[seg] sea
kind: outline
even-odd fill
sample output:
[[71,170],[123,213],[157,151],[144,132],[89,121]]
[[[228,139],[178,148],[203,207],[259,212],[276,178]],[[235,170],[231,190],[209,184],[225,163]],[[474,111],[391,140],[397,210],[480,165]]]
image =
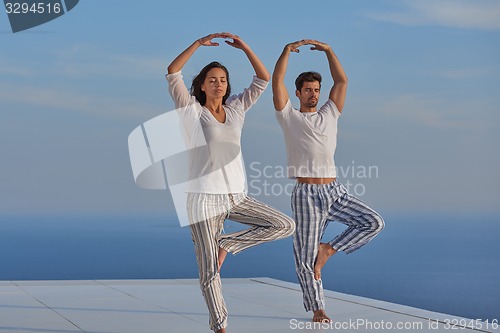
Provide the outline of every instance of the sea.
[[[323,270],[322,274],[324,289],[397,303],[466,318],[487,320],[491,322],[500,320],[500,217],[493,214],[473,215],[409,214],[384,214],[386,227],[371,243],[351,254],[339,253],[332,257]],[[0,216],[0,280],[78,280],[101,279],[163,279],[198,278],[198,272],[189,228],[180,226],[175,218],[163,216]],[[269,277],[297,283],[293,258],[291,237],[251,248],[234,256],[228,255],[221,272],[223,278]],[[343,224],[332,222],[324,238],[331,239],[342,230]],[[228,220],[225,225],[225,233],[241,230],[244,226]]]

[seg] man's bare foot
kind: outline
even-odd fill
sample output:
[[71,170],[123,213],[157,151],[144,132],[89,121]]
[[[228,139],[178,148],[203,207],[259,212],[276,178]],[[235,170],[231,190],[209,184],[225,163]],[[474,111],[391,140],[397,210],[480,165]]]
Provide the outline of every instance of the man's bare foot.
[[324,310],[316,310],[318,311],[314,311],[313,320],[313,322],[328,323],[332,322],[331,321],[331,320],[326,314]]
[[[218,272],[220,272],[220,270],[225,259],[227,254],[227,251],[220,247],[219,246],[218,259]],[[225,332],[224,330],[224,332],[220,331],[223,333]]]
[[320,243],[318,254],[315,264],[314,269],[314,276],[315,280],[320,280],[321,278],[321,271],[323,267],[326,263],[329,258],[337,252],[333,249],[331,245],[324,243]]

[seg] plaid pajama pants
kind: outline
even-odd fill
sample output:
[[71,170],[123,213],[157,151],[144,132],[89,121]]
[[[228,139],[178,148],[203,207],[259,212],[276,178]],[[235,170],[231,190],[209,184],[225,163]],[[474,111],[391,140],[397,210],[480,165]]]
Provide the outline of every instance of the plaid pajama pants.
[[351,253],[366,244],[378,234],[384,228],[384,222],[381,216],[360,200],[348,193],[344,186],[337,181],[326,184],[306,184],[297,182],[292,193],[292,208],[296,224],[296,231],[293,237],[293,245],[296,270],[303,294],[303,300],[306,311],[315,311],[325,308],[322,280],[314,280],[314,267],[320,243],[328,224],[332,221],[338,221],[348,226],[343,232],[332,240],[322,242],[330,244],[337,251],[343,251],[347,253]]
[[[231,253],[236,254],[255,245],[291,236],[295,229],[295,223],[290,217],[267,205],[245,195],[189,193],[187,204],[189,220],[195,222],[190,224],[191,233],[194,245],[199,271],[199,277],[201,290],[209,311],[209,323],[212,330],[216,331],[226,327],[228,312],[222,294],[220,275],[218,271],[218,252],[220,247]],[[221,234],[225,218],[248,225],[248,229],[228,234]]]

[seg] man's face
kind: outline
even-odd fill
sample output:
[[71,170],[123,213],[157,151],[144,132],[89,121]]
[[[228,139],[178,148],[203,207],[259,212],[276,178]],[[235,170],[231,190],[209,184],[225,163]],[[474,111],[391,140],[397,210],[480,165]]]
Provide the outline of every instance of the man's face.
[[310,82],[305,81],[300,91],[296,90],[296,95],[299,99],[301,106],[309,108],[315,108],[318,103],[320,92],[320,84],[318,81]]

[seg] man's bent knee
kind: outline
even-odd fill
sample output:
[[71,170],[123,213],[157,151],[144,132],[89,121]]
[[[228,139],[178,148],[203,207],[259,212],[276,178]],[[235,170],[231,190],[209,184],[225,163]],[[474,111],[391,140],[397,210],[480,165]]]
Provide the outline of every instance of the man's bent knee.
[[385,227],[385,223],[383,219],[380,215],[376,213],[373,217],[373,219],[374,217],[372,229],[373,227],[373,232],[376,234],[380,233],[384,228]]

